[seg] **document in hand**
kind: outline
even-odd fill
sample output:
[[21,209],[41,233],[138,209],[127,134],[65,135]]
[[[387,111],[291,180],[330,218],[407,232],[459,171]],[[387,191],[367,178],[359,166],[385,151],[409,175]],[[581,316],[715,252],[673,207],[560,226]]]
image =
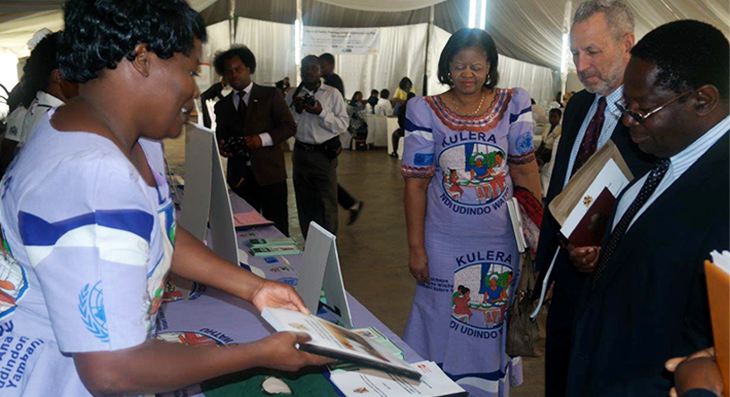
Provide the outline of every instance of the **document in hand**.
[[717,363],[720,368],[723,379],[725,396],[730,396],[730,381],[729,377],[730,369],[730,319],[728,316],[730,297],[730,252],[724,250],[721,254],[716,251],[711,252],[712,261],[705,261],[705,271],[715,348],[716,358]]
[[393,356],[383,347],[371,343],[363,337],[354,332],[317,317],[290,310],[277,308],[265,308],[262,312],[262,317],[277,331],[303,332],[312,337],[310,341],[299,346],[300,350],[382,370],[383,371],[400,375],[417,380],[421,378],[421,373],[403,360]]
[[601,149],[592,156],[570,180],[568,184],[559,195],[554,198],[549,205],[550,211],[561,226],[561,233],[572,243],[577,246],[595,246],[599,245],[604,234],[617,198],[622,189],[632,180],[633,176],[613,141],[608,141]]

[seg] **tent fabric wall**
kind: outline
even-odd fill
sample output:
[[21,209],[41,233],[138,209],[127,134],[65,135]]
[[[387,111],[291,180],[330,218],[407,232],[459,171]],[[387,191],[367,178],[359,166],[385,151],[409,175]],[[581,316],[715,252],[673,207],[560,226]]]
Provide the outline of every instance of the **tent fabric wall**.
[[271,85],[288,75],[293,82],[296,71],[294,55],[294,32],[293,25],[243,18],[237,18],[237,28],[234,43],[243,44],[249,47],[256,57],[257,66],[253,79],[258,83],[264,85]]
[[359,0],[320,0],[323,2],[347,8],[357,9],[369,11],[392,12],[411,11],[409,10],[419,9],[443,2],[445,0],[401,0],[397,1],[389,0],[370,0],[366,2]]
[[380,34],[378,53],[369,54],[344,54],[336,55],[336,71],[342,77],[345,84],[346,96],[349,100],[355,91],[361,91],[366,98],[371,89],[381,90],[387,88],[393,94],[403,76],[408,76],[414,83],[414,91],[420,93],[424,73],[427,24],[420,24],[416,25],[379,28]]
[[[378,52],[369,54],[336,54],[336,71],[343,79],[348,99],[357,90],[367,96],[371,89],[388,89],[393,93],[401,77],[408,76],[414,83],[414,91],[420,94],[422,90],[425,60],[427,24],[379,28]],[[253,78],[258,84],[270,85],[286,76],[296,82],[296,70],[293,47],[294,42],[292,25],[238,17],[234,43],[248,46],[254,53],[257,59],[257,69]],[[547,102],[553,95],[554,76],[551,69],[529,64],[501,55],[499,67],[501,87],[523,86],[539,102]],[[452,34],[435,26],[429,46],[429,75],[428,94],[436,94],[446,91],[448,87],[439,83],[436,75],[440,53]],[[204,45],[203,52],[204,59],[211,63],[215,52],[228,48],[228,24],[224,21],[208,27],[209,41]],[[211,75],[200,83],[202,91],[218,79],[211,70]]]

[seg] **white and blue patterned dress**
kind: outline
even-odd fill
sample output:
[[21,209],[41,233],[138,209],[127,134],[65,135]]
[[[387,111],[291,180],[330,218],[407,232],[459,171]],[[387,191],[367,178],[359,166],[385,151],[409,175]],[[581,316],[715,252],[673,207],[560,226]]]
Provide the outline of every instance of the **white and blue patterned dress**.
[[424,357],[441,365],[446,373],[474,396],[505,396],[509,394],[511,361],[505,352],[506,332],[506,312],[519,278],[519,260],[506,203],[512,197],[513,189],[509,165],[525,163],[535,160],[532,140],[533,126],[529,94],[521,89],[497,89],[491,105],[483,115],[463,116],[450,112],[439,96],[416,98],[408,104],[402,172],[405,178],[429,178],[425,227],[425,242],[428,259],[430,282],[418,285],[412,309],[404,336],[405,341]]
[[77,374],[71,354],[79,352],[108,351],[127,348],[141,344],[154,335],[156,318],[172,256],[175,226],[174,213],[165,176],[162,143],[141,139],[140,143],[156,180],[157,187],[148,186],[131,163],[111,141],[98,135],[84,132],[59,132],[49,124],[51,113],[41,122],[2,180],[0,218],[5,248],[17,260],[19,269],[0,269],[0,273],[21,275],[0,280],[0,371],[0,396],[84,396],[89,394]]

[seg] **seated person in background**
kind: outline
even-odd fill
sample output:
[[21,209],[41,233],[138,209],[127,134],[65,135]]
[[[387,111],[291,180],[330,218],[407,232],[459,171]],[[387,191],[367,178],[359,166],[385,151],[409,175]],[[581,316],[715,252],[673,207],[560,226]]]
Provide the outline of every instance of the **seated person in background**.
[[281,80],[276,82],[275,85],[282,93],[282,96],[286,97],[286,95],[288,92],[290,88],[290,83],[289,78],[290,77],[286,76]]
[[0,149],[0,175],[4,173],[17,152],[30,137],[34,127],[46,114],[51,109],[58,107],[78,93],[78,86],[62,78],[58,65],[57,57],[58,43],[61,37],[61,32],[50,33],[46,28],[47,35],[38,41],[24,67],[22,105],[27,109],[20,128],[12,128],[8,130],[3,139]]
[[533,120],[535,124],[535,128],[534,135],[542,135],[548,124],[549,123],[547,114],[545,110],[541,105],[537,104],[533,98],[531,98],[531,105],[533,117]]
[[374,88],[371,92],[370,96],[366,101],[369,106],[368,109],[372,113],[374,114],[375,110],[375,106],[376,106],[379,100],[379,91],[375,89]]
[[550,161],[551,153],[556,140],[561,134],[562,129],[560,124],[562,115],[562,110],[558,108],[552,108],[549,113],[549,121],[550,125],[549,128],[545,128],[542,133],[542,137],[540,146],[537,150],[536,155],[538,163],[541,167],[546,163]]
[[[133,0],[119,1],[69,0],[64,7],[64,33],[59,54],[59,65],[65,77],[81,84],[80,95],[49,114],[38,125],[1,184],[0,222],[4,247],[18,262],[1,262],[4,271],[28,276],[13,280],[24,294],[13,308],[10,328],[3,326],[3,342],[23,350],[26,372],[15,371],[14,382],[19,387],[2,389],[2,396],[41,396],[138,395],[175,390],[217,376],[256,367],[292,370],[323,363],[325,359],[299,351],[295,346],[307,340],[306,335],[287,332],[275,334],[254,342],[219,346],[189,346],[155,339],[157,316],[169,272],[226,292],[251,303],[258,311],[268,306],[307,311],[292,287],[262,278],[216,256],[211,250],[176,223],[173,204],[169,195],[161,139],[178,137],[199,93],[195,80],[206,34],[203,18],[182,0]],[[0,368],[17,367],[16,358],[0,354]]]
[[396,117],[397,115],[399,128],[394,132],[391,139],[392,139],[393,152],[389,154],[392,157],[398,157],[398,153],[399,141],[401,137],[404,137],[405,125],[407,106],[408,101],[416,96],[414,92],[408,92],[406,101],[401,105],[395,113]]
[[347,106],[347,112],[350,119],[348,130],[353,137],[354,138],[365,138],[367,135],[367,124],[365,120],[364,115],[366,108],[362,92],[356,91]]
[[388,89],[384,89],[380,91],[380,97],[377,104],[374,106],[373,111],[374,114],[388,117],[393,115],[393,108],[389,99],[390,93]]

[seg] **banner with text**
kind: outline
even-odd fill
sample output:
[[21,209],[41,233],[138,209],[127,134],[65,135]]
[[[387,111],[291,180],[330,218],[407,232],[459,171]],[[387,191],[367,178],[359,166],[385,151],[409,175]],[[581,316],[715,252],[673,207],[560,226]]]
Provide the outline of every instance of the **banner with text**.
[[378,51],[379,39],[379,28],[341,28],[319,27],[305,27],[303,33],[302,48],[302,54],[313,54],[318,55],[324,52],[329,52],[335,54],[360,54],[375,53]]

